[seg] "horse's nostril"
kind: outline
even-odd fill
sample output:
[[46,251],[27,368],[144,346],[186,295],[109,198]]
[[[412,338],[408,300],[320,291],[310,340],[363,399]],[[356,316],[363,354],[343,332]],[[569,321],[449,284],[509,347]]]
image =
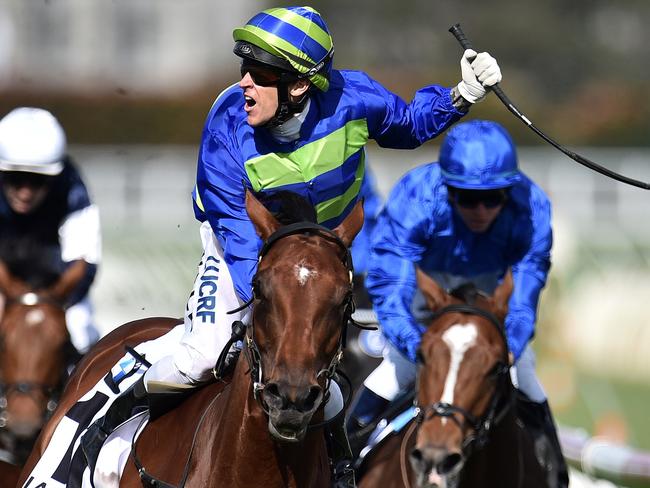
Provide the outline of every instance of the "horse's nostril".
[[421,463],[423,459],[423,455],[421,450],[417,448],[415,448],[411,451],[410,456],[412,461],[417,463]]
[[410,464],[416,474],[417,472],[419,476],[425,475],[430,472],[433,468],[434,464],[432,460],[428,455],[429,449],[424,449],[414,448],[411,452],[409,458]]
[[320,398],[322,390],[320,386],[316,385],[310,387],[301,407],[305,411],[309,411],[315,409],[316,403]]
[[460,453],[453,453],[446,456],[439,462],[437,466],[437,470],[440,475],[446,475],[453,472],[462,461],[462,457]]
[[265,402],[269,407],[278,408],[283,408],[285,403],[282,395],[281,395],[279,387],[277,383],[266,383],[264,390],[264,398]]

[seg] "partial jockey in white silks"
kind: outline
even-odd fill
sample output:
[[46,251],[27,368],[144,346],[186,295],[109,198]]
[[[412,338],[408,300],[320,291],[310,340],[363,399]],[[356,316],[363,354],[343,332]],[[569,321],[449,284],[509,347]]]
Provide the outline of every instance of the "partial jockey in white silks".
[[[38,250],[39,258],[58,275],[54,281],[45,283],[39,293],[65,307],[66,323],[72,343],[81,356],[101,337],[93,316],[93,309],[89,295],[101,257],[100,221],[98,207],[91,201],[88,191],[80,173],[68,152],[66,135],[59,121],[47,110],[30,107],[17,107],[0,120],[0,248],[5,261],[0,258],[0,316],[2,299],[16,299],[33,290],[27,286],[30,263],[24,263],[31,249]],[[70,357],[71,367],[78,358]],[[11,280],[10,275],[20,280]]]
[[[105,459],[111,444],[129,444],[132,438],[111,433],[139,408],[147,408],[147,389],[162,384],[193,387],[211,379],[211,372],[231,333],[231,323],[237,320],[248,321],[249,309],[245,307],[235,314],[226,313],[252,301],[251,280],[255,273],[261,243],[245,210],[245,191],[250,188],[261,201],[272,202],[274,196],[291,191],[311,204],[319,224],[333,229],[349,214],[358,199],[365,168],[365,146],[370,138],[389,148],[415,148],[440,134],[467,113],[471,105],[486,97],[486,88],[502,80],[497,62],[488,54],[466,50],[461,61],[462,81],[454,87],[428,86],[418,90],[409,104],[361,71],[340,71],[332,68],[333,42],[322,16],[310,7],[271,8],[254,16],[245,26],[234,30],[234,53],[241,58],[241,81],[220,93],[207,116],[199,152],[196,187],[192,197],[196,216],[202,223],[200,231],[204,252],[185,316],[185,323],[159,339],[135,348],[154,364],[143,375],[137,361],[125,355],[126,372],[118,366],[103,381],[113,386],[120,381],[118,394],[100,384],[81,401],[91,402],[100,393],[108,398],[90,419],[83,415],[85,426],[71,419],[70,456],[75,461],[56,472],[59,481],[77,470],[84,487],[94,478],[96,485],[115,486],[125,464]],[[331,452],[335,487],[356,486],[344,424],[344,415],[330,426],[329,433],[340,452]],[[47,480],[47,486],[64,486],[53,482],[55,464],[47,451],[32,473],[32,486]],[[325,419],[331,419],[343,406],[340,389],[332,384],[330,399],[325,407]],[[126,462],[128,451],[119,458]],[[271,203],[270,210],[280,211]]]

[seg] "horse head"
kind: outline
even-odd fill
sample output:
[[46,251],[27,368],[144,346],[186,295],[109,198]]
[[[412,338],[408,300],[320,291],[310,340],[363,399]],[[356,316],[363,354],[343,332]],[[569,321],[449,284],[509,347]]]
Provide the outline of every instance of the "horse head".
[[2,290],[5,304],[0,323],[0,442],[20,460],[21,455],[28,454],[34,440],[44,423],[55,408],[65,375],[66,362],[70,356],[71,343],[66,326],[64,308],[57,300],[39,290],[56,278],[56,273],[35,258],[28,270],[24,266],[27,246],[16,246],[22,256],[9,256],[5,248],[2,253],[2,263],[7,275],[7,290]]
[[12,443],[28,442],[34,439],[47,418],[56,406],[56,396],[61,387],[65,365],[65,350],[69,340],[64,311],[60,305],[46,298],[30,292],[6,302],[4,314],[0,323],[0,419],[1,439],[11,438]]
[[348,248],[363,224],[363,210],[360,201],[345,220],[332,231],[312,223],[299,223],[284,227],[249,191],[246,198],[247,211],[259,235],[265,243],[261,251],[257,272],[253,280],[254,302],[252,325],[248,327],[246,339],[246,352],[252,367],[255,383],[254,390],[268,415],[268,428],[273,437],[282,442],[297,442],[303,439],[310,421],[326,398],[332,374],[340,358],[346,324],[352,311],[351,259]]
[[430,325],[423,335],[418,355],[418,372],[416,402],[418,407],[416,444],[410,455],[410,462],[420,487],[447,486],[441,481],[459,473],[472,449],[484,443],[492,423],[499,414],[509,380],[510,357],[503,326],[509,298],[513,287],[512,276],[509,271],[491,297],[481,293],[472,285],[466,285],[450,293],[446,292],[427,275],[418,269],[417,274],[418,283],[434,315]]

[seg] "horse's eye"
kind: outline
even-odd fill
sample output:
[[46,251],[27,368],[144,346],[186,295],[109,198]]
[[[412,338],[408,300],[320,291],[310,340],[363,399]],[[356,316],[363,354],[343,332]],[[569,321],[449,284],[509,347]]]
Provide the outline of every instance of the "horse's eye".
[[488,373],[486,376],[490,377],[492,379],[496,379],[503,374],[508,371],[508,366],[502,362],[498,361]]

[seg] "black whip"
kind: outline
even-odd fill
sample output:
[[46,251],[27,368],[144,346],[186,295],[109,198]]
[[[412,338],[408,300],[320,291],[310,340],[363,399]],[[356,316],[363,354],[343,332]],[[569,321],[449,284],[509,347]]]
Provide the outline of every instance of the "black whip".
[[[497,96],[510,112],[525,124],[541,138],[572,159],[590,169],[620,182],[624,183],[647,190],[650,189],[650,183],[645,182],[633,179],[615,172],[592,161],[562,146],[535,126],[511,101],[506,95],[497,83],[490,88]],[[471,43],[466,37],[459,24],[454,24],[449,30],[459,42],[464,49],[473,49]]]

